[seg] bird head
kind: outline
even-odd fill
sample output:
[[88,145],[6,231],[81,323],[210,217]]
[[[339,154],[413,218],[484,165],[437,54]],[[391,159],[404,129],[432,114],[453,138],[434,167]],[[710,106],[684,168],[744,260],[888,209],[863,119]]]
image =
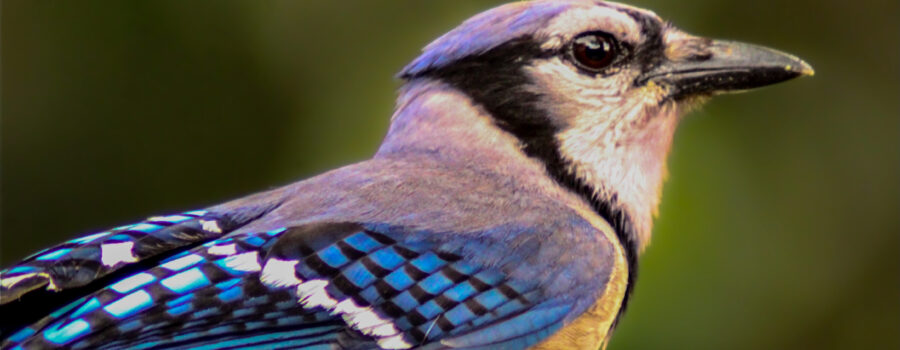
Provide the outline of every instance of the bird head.
[[408,81],[440,81],[462,92],[489,114],[495,127],[515,136],[523,153],[544,163],[549,175],[568,188],[586,197],[618,230],[626,232],[626,244],[639,251],[649,242],[652,219],[659,203],[661,185],[665,176],[665,161],[679,117],[711,95],[755,88],[813,73],[811,67],[800,59],[774,50],[748,44],[704,38],[685,33],[649,11],[620,4],[591,0],[538,0],[507,4],[479,14],[428,45],[420,56],[402,70],[400,76]]

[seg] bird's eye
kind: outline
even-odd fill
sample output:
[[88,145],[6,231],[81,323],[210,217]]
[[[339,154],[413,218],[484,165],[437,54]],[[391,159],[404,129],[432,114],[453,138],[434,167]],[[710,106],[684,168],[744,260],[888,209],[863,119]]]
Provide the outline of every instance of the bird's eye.
[[616,46],[614,40],[608,34],[597,32],[583,33],[577,37],[572,41],[571,50],[571,54],[575,62],[583,68],[592,71],[597,72],[612,64],[617,54]]

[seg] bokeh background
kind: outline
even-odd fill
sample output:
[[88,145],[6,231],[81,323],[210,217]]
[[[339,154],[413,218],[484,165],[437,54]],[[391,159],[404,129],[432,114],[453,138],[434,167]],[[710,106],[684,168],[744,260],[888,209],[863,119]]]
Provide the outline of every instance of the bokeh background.
[[[331,168],[370,157],[385,133],[399,81],[392,76],[430,40],[498,1],[453,0],[431,1],[66,1],[2,0],[2,117],[0,121],[0,262],[4,267],[32,252],[65,239],[160,214],[201,207],[310,176]],[[649,8],[692,33],[759,43],[789,51],[811,62],[818,75],[746,94],[721,97],[683,121],[671,155],[670,174],[652,244],[642,258],[639,282],[630,308],[612,342],[611,349],[900,349],[900,219],[900,48],[897,0],[638,1],[633,4]]]

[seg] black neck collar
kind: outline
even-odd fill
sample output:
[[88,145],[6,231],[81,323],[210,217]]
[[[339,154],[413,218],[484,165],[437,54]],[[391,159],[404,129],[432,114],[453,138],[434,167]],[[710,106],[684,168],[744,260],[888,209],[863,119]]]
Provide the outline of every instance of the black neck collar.
[[422,72],[414,77],[406,75],[405,79],[430,78],[445,82],[465,93],[491,114],[496,125],[520,140],[525,154],[541,161],[552,178],[561,185],[577,194],[590,203],[595,212],[603,218],[612,226],[625,253],[628,266],[628,283],[625,296],[616,319],[624,312],[636,281],[637,267],[638,243],[631,238],[635,236],[633,221],[617,203],[615,196],[608,200],[596,199],[595,189],[568,171],[567,161],[561,156],[555,135],[559,130],[545,111],[537,107],[539,95],[523,88],[530,83],[522,70],[526,63],[535,58],[545,57],[555,54],[541,50],[538,43],[528,39],[520,39],[500,46],[480,55],[469,57],[439,68]]

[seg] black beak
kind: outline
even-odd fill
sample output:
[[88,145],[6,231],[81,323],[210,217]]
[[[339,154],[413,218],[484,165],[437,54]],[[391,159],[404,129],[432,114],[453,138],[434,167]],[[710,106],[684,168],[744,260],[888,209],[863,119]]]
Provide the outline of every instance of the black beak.
[[666,61],[655,67],[638,79],[637,83],[642,85],[652,82],[671,89],[670,97],[676,99],[699,95],[738,91],[756,88],[781,82],[797,77],[806,75],[811,76],[814,72],[811,66],[797,57],[768,48],[744,43],[714,40],[710,41],[703,56],[681,61]]

